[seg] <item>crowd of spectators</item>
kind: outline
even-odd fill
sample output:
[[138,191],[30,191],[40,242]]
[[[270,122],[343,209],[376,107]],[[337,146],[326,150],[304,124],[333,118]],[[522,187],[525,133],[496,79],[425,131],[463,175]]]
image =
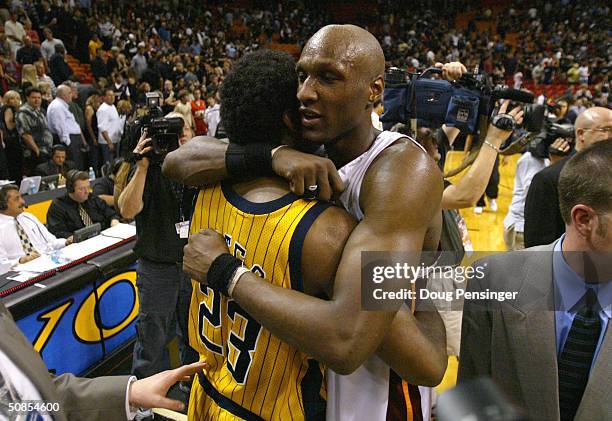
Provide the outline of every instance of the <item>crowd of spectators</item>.
[[[297,54],[310,35],[325,24],[348,19],[365,27],[377,36],[383,47],[388,64],[416,71],[438,62],[461,61],[471,70],[477,68],[492,76],[493,82],[511,82],[517,87],[532,87],[543,84],[577,85],[564,94],[575,116],[591,105],[608,106],[610,49],[609,34],[609,6],[604,2],[545,1],[531,2],[520,0],[494,10],[464,1],[421,1],[408,8],[400,2],[379,0],[375,8],[360,9],[359,4],[343,6],[357,10],[350,18],[342,17],[334,7],[323,2],[278,1],[274,2],[244,2],[244,8],[211,1],[204,6],[194,1],[49,1],[14,0],[0,2],[0,92],[4,97],[0,112],[5,158],[10,164],[0,177],[17,181],[50,158],[50,149],[54,143],[65,143],[69,156],[81,170],[91,166],[99,175],[101,166],[115,159],[125,122],[138,109],[146,106],[146,92],[161,91],[163,113],[176,111],[184,115],[197,135],[215,135],[219,120],[219,87],[235,59],[264,45],[277,44]],[[66,117],[62,110],[69,110],[75,117],[68,122],[57,123],[46,111],[58,93],[58,87],[68,81],[73,95],[63,95],[54,115]],[[92,81],[87,74],[75,75],[65,53],[91,65]],[[467,16],[467,26],[458,23]]]

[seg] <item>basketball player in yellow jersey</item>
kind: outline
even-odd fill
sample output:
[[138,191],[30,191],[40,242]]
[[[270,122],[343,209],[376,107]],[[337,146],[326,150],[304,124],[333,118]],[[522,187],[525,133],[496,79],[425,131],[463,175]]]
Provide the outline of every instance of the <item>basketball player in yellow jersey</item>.
[[[324,368],[294,347],[274,336],[225,294],[194,281],[189,324],[190,344],[209,367],[194,380],[188,410],[189,420],[231,420],[235,419],[294,420],[316,420],[325,418],[325,391]],[[354,225],[353,219],[344,210],[326,203],[304,200],[289,192],[286,181],[275,178],[260,178],[255,181],[235,184],[223,183],[201,190],[192,215],[190,233],[196,233],[208,228],[223,234],[228,247],[247,269],[279,287],[292,289],[312,295],[331,294],[329,289],[346,240]],[[280,94],[297,90],[297,80],[291,77],[294,61],[288,56],[270,51],[255,53],[240,61],[225,81],[221,92],[229,104],[232,92],[243,92],[248,85],[251,98],[256,101],[258,81],[265,81],[266,90],[272,84]],[[258,129],[270,137],[279,139],[285,130],[280,117],[292,104],[276,101],[276,108],[269,109],[268,118],[276,122],[266,128],[266,121],[258,120]],[[273,60],[274,66],[265,66],[256,77],[248,70],[263,57]],[[232,141],[245,142],[254,137],[250,129],[247,133],[233,132]],[[293,101],[295,95],[283,95]],[[225,117],[231,121],[226,109]]]
[[[196,420],[254,419],[281,420],[323,419],[325,412],[325,399],[323,367],[300,351],[274,336],[247,313],[234,300],[195,281],[190,312],[190,344],[210,367],[194,382],[189,407],[189,419]],[[338,263],[344,243],[354,225],[351,217],[341,209],[327,204],[304,200],[290,193],[284,181],[273,179],[259,179],[255,182],[231,185],[226,183],[203,189],[198,197],[191,223],[191,232],[196,233],[203,229],[211,228],[223,234],[229,248],[243,263],[245,267],[277,286],[316,295],[324,293]],[[321,255],[321,247],[331,252]]]

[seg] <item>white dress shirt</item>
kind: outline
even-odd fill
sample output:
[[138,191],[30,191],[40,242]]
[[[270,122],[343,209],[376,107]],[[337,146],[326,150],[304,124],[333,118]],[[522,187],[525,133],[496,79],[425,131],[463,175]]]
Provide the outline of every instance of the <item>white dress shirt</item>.
[[529,152],[525,152],[518,160],[516,169],[512,199],[508,212],[504,220],[504,228],[507,230],[514,225],[514,231],[524,233],[524,208],[527,195],[533,177],[540,171],[550,164],[549,159],[539,159],[535,157]]
[[99,134],[98,135],[98,142],[101,144],[107,144],[107,140],[103,137],[102,132],[106,131],[113,144],[119,143],[120,142],[123,130],[123,120],[119,115],[115,106],[113,105],[109,105],[105,102],[101,104],[96,113]]
[[20,41],[13,40],[15,39],[9,37],[9,42],[17,44],[21,46],[23,43],[22,41],[24,36],[26,36],[26,33],[22,24],[18,21],[14,22],[11,20],[9,20],[4,23],[5,29],[5,33],[7,37],[11,36],[15,38]]
[[[50,248],[54,250],[66,246],[66,239],[59,239],[49,232],[45,226],[33,215],[26,212],[24,212],[17,216],[17,220],[24,230],[33,246],[39,254],[43,254]],[[18,264],[19,258],[25,255],[16,227],[15,218],[0,213],[0,260],[8,260],[11,266]]]
[[61,142],[68,146],[71,144],[70,135],[81,135],[81,129],[74,116],[70,111],[68,103],[60,98],[55,98],[49,105],[47,109],[47,119],[50,130],[54,133],[57,134]]
[[211,108],[207,108],[205,111],[205,120],[207,124],[208,130],[208,136],[214,137],[216,133],[217,127],[220,121],[220,104],[216,104]]

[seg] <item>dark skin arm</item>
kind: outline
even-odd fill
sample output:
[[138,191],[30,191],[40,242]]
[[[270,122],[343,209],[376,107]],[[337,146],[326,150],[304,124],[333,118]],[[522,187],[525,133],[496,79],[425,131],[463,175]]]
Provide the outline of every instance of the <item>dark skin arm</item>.
[[191,186],[196,186],[200,187],[218,182],[228,177],[228,174],[225,167],[225,155],[228,145],[226,141],[207,136],[197,136],[183,146],[168,154],[164,160],[162,168],[163,175]]
[[[274,334],[325,364],[339,374],[348,374],[360,366],[381,344],[398,310],[373,312],[361,310],[360,263],[362,250],[400,251],[413,252],[414,260],[409,264],[417,264],[427,227],[439,209],[442,187],[441,176],[434,163],[424,153],[414,153],[414,145],[404,144],[391,147],[382,155],[390,155],[372,166],[364,182],[365,201],[371,205],[362,207],[366,216],[354,229],[344,248],[336,274],[332,298],[328,301],[306,295],[296,291],[276,287],[249,273],[242,275],[233,292],[233,298],[248,312]],[[205,282],[209,265],[219,254],[228,252],[224,240],[211,230],[191,236],[189,245],[185,248],[184,269],[196,279]],[[397,187],[407,184],[410,179],[414,189],[401,189]],[[394,183],[387,182],[389,173],[395,174]],[[409,203],[422,203],[410,212]],[[406,365],[408,361],[404,359],[401,365]]]
[[[225,141],[207,136],[200,136],[195,138],[182,147],[168,154],[163,164],[162,171],[165,176],[188,185],[199,187],[216,183],[228,177],[225,165],[225,155],[228,145]],[[339,195],[345,188],[334,165],[329,159],[306,153],[300,152],[289,147],[283,147],[274,154],[272,161],[273,172],[289,181],[291,191],[298,195],[303,195],[305,186],[316,184],[309,181],[315,180],[319,187],[319,199],[330,200],[334,192]]]

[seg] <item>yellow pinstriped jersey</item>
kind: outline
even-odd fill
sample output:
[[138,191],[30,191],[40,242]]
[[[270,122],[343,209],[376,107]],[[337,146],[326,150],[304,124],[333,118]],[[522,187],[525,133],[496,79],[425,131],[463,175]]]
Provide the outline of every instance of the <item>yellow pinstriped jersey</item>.
[[[190,344],[210,366],[197,376],[192,387],[188,415],[190,420],[296,420],[325,419],[325,384],[322,367],[295,348],[285,343],[266,330],[234,301],[193,280],[193,290],[190,309],[189,332]],[[200,191],[192,215],[190,233],[209,228],[223,234],[231,253],[241,260],[247,268],[274,284],[286,288],[302,290],[301,259],[303,241],[312,223],[329,205],[301,199],[290,193],[276,200],[265,203],[252,203],[238,195],[229,184],[222,183]]]

